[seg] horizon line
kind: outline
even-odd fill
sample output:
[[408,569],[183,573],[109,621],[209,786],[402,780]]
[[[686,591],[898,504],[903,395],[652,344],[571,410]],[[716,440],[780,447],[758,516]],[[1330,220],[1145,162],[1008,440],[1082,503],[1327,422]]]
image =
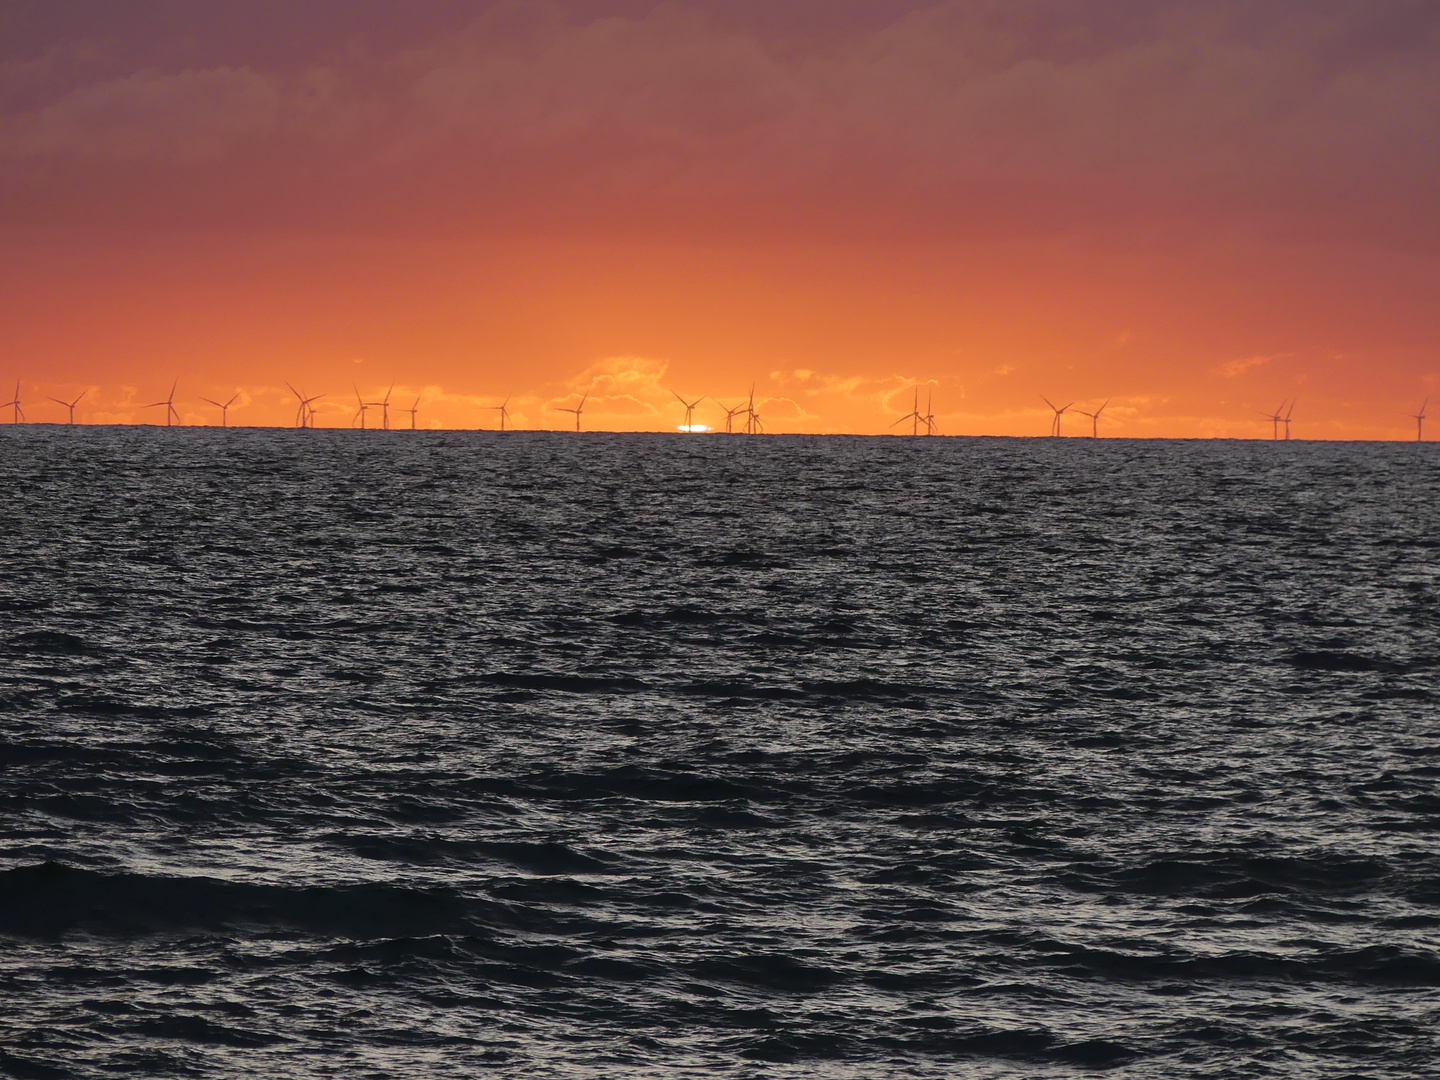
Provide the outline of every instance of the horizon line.
[[[755,437],[749,434],[713,430],[701,432],[666,429],[645,429],[623,430],[596,429],[577,431],[567,428],[420,428],[362,429],[348,426],[300,427],[285,424],[263,425],[230,424],[226,426],[207,424],[103,423],[42,420],[19,423],[0,422],[0,431],[16,428],[51,428],[140,429],[200,431],[291,431],[353,433],[358,436],[435,434],[556,435],[568,437],[606,435],[666,435],[678,437],[715,436],[740,439]],[[1279,440],[1263,436],[1220,436],[1115,435],[1100,437],[1079,435],[972,433],[907,435],[903,433],[826,431],[822,432],[759,432],[760,437],[783,438],[841,438],[891,439],[918,441],[929,439],[1002,439],[1058,441],[1087,443],[1173,441],[1178,442],[1222,442],[1393,443],[1402,444],[1440,441],[1409,438],[1339,438],[1293,437]]]

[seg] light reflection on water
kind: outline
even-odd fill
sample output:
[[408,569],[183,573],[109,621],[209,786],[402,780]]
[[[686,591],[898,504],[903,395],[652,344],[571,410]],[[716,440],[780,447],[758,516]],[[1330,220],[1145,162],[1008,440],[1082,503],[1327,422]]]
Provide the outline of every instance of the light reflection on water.
[[541,1070],[557,1075],[1042,1076],[1102,1067],[1119,1076],[1414,1076],[1436,1058],[1440,869],[1436,859],[1437,459],[1429,446],[901,439],[18,428],[0,431],[0,479],[14,495],[0,540],[0,709],[5,841],[0,887],[0,1037],[6,1069],[51,1066],[92,1077],[142,1060],[148,1074],[303,1075],[344,1066],[396,1075]]

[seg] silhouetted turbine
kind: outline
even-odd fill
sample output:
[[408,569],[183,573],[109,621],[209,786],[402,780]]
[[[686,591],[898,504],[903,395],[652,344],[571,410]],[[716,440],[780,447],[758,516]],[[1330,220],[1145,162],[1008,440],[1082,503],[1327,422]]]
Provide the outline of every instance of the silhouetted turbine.
[[1108,404],[1108,398],[1094,413],[1090,413],[1083,410],[1075,410],[1079,413],[1092,419],[1092,438],[1098,438],[1098,418],[1102,414],[1104,409]]
[[486,407],[492,411],[496,411],[499,413],[500,431],[503,432],[506,430],[506,423],[509,416],[507,407],[508,403],[508,395],[501,406]]
[[924,420],[918,409],[918,386],[915,387],[914,404],[911,413],[903,416],[889,426],[893,427],[907,420],[912,420],[912,435],[918,435],[918,424]]
[[237,392],[233,397],[223,404],[213,399],[205,398],[201,399],[221,409],[222,415],[222,428],[228,427],[228,409],[240,394]]
[[411,408],[399,410],[400,411],[409,413],[411,417],[411,421],[410,430],[416,430],[416,416],[418,412],[418,403],[421,396],[417,396]]
[[173,397],[175,390],[178,385],[178,377],[173,384],[169,396],[164,400],[144,406],[145,408],[165,406],[166,412],[166,424],[167,428],[172,426],[172,419],[180,419],[178,411],[174,409],[173,402]]
[[936,435],[938,427],[934,417],[932,404],[933,400],[933,389],[927,389],[927,408],[926,413],[922,419],[926,423],[927,429],[927,435]]
[[12,423],[19,423],[24,419],[24,415],[19,394],[20,384],[18,379],[17,381],[12,402],[1,404],[0,408],[13,408]]
[[382,424],[383,430],[389,431],[388,422],[388,406],[393,387],[393,383],[381,401],[364,403],[368,405],[382,408]]
[[746,411],[747,406],[742,404],[733,408],[729,407],[715,398],[717,404],[726,411],[725,430],[726,434],[733,434],[733,418],[742,412]]
[[1050,434],[1054,437],[1059,437],[1061,434],[1061,419],[1064,413],[1073,406],[1073,402],[1063,407],[1057,407],[1041,394],[1043,400],[1055,413]]
[[688,433],[692,428],[693,410],[705,397],[697,398],[693,403],[687,402],[676,392],[672,391],[672,393],[686,409],[684,428]]
[[296,415],[296,426],[300,428],[313,427],[315,411],[310,403],[326,395],[317,395],[307,398],[286,381],[287,386],[297,398],[299,402]]
[[1285,426],[1285,441],[1291,440],[1290,424],[1296,402],[1292,400],[1289,408],[1282,420]]
[[754,383],[752,386],[746,408],[747,412],[745,427],[746,434],[752,435],[764,432],[761,416],[754,408]]
[[578,406],[574,408],[557,408],[556,411],[572,412],[575,416],[575,429],[577,433],[581,431],[581,415],[585,403],[588,398],[588,391],[583,397]]
[[[1417,420],[1417,441],[1423,441],[1423,422],[1428,404],[1428,395],[1421,407],[1420,411],[1416,414],[1411,414],[1413,418]],[[18,382],[17,384],[17,398],[18,396]]]
[[367,403],[363,401],[357,387],[352,382],[352,388],[354,389],[358,407],[357,412],[352,419],[352,428],[356,420],[358,418],[361,430],[366,430],[366,425],[365,416],[367,408],[373,403]]
[[73,402],[67,402],[61,399],[49,398],[53,401],[66,406],[69,411],[69,417],[68,424],[74,425],[74,411],[77,404],[85,395],[86,391],[82,391]]
[[1279,424],[1285,420],[1282,411],[1286,403],[1283,400],[1281,404],[1273,414],[1266,414],[1266,418],[1272,419],[1272,440],[1278,440]]

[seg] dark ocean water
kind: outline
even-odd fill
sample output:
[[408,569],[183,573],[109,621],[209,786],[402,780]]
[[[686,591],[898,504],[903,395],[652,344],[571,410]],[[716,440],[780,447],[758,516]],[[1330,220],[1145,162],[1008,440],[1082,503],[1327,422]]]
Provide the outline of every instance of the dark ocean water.
[[0,429],[0,1071],[19,1076],[1061,1077],[1411,1077],[1440,1071],[1440,456],[1435,445],[248,431],[18,427]]

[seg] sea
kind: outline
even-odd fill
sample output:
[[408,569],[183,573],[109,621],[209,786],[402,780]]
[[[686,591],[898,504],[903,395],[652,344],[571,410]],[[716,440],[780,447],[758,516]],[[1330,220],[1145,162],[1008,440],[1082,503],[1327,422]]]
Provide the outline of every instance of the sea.
[[0,1074],[18,1077],[1052,1078],[1411,1078],[1440,1075],[1440,455],[1435,444],[218,429],[17,425],[0,428]]

